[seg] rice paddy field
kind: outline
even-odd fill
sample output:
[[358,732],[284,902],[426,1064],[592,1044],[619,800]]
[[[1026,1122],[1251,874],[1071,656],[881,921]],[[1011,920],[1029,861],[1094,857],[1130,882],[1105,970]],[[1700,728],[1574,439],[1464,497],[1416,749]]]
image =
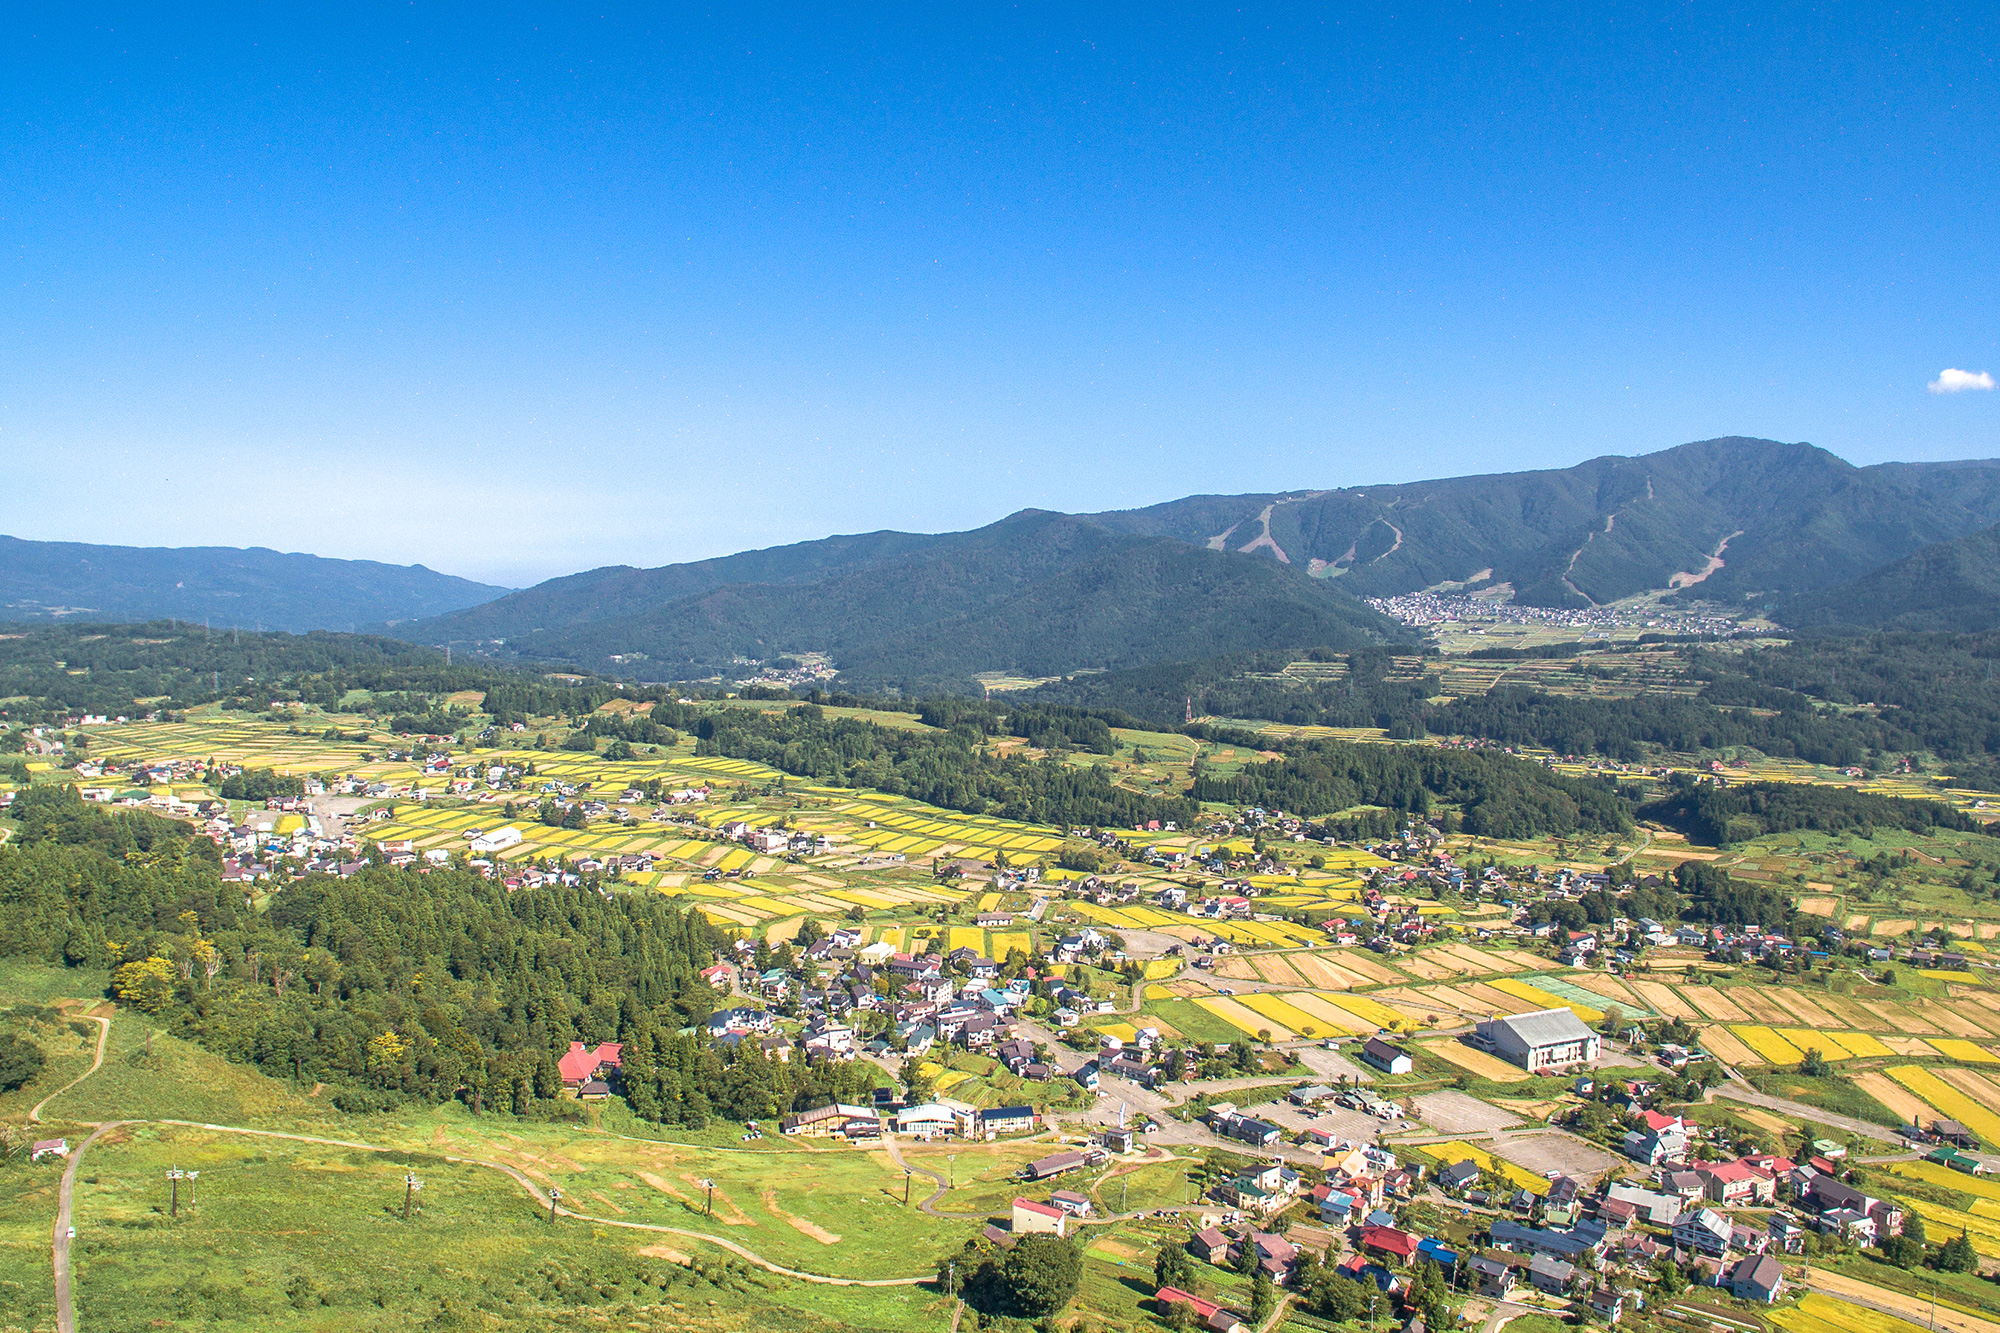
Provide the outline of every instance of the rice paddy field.
[[[298,774],[349,775],[388,785],[390,818],[366,826],[376,840],[408,840],[417,850],[461,849],[472,835],[511,823],[525,838],[498,856],[506,864],[646,853],[653,869],[627,878],[636,888],[687,901],[718,924],[784,940],[805,921],[861,917],[865,943],[971,949],[1001,960],[1016,948],[1031,953],[1047,933],[1081,926],[1232,944],[1208,978],[1179,981],[1176,960],[1155,962],[1143,1011],[1162,1026],[1205,1041],[1267,1035],[1278,1041],[1462,1026],[1493,1015],[1566,1006],[1584,1020],[1675,1018],[1695,1024],[1711,1054],[1744,1068],[1795,1066],[1809,1050],[1916,1097],[1878,1067],[1888,1060],[1978,1067],[2000,1063],[2000,998],[1982,982],[1986,968],[1930,969],[1917,988],[1867,991],[1778,985],[1698,984],[1677,970],[1627,974],[1563,970],[1529,948],[1480,945],[1462,937],[1386,956],[1329,946],[1325,932],[1308,923],[1356,911],[1367,876],[1387,863],[1363,849],[1310,847],[1318,866],[1294,853],[1290,874],[1254,876],[1260,920],[1206,920],[1145,905],[1144,896],[1182,877],[1144,867],[1117,876],[1139,899],[1106,906],[937,880],[930,867],[943,860],[1034,862],[1061,847],[1063,830],[949,811],[879,792],[808,783],[748,761],[695,754],[691,740],[619,762],[592,753],[520,748],[476,751],[478,764],[535,765],[519,792],[451,795],[448,779],[384,757],[380,741],[330,741],[304,728],[239,715],[199,714],[181,724],[141,723],[93,730],[92,757],[115,760],[211,759]],[[1805,835],[1776,836],[1721,858],[1734,876],[1798,891],[1805,906],[1878,936],[1948,931],[1974,956],[2000,934],[2000,906],[1953,921],[1942,883],[1979,850],[1887,834],[1873,843]],[[1920,896],[1855,911],[1866,895],[1851,871],[1865,852],[1900,847],[1936,881]],[[777,821],[824,838],[832,851],[797,860],[760,854],[719,834],[733,820],[763,827]],[[614,811],[583,829],[549,829],[531,818],[542,783],[560,783]],[[1188,738],[1121,732],[1117,762],[1146,779],[1184,761]],[[650,782],[711,790],[707,801],[678,808],[692,823],[658,824],[646,804],[620,805],[622,793]],[[1695,850],[1657,833],[1637,864],[1662,871]],[[1183,830],[1137,837],[1165,850],[1201,852],[1214,845]],[[1472,845],[1463,850],[1549,861],[1547,843]],[[1807,767],[1770,761],[1746,776],[1817,780]],[[1461,662],[1452,671],[1548,670],[1548,663]],[[1403,905],[1449,921],[1458,914],[1443,903],[1417,899]],[[1004,928],[970,924],[971,911],[1015,913]],[[1239,746],[1207,757],[1223,766],[1260,757]],[[1075,874],[1052,869],[1044,881],[1056,886]]]

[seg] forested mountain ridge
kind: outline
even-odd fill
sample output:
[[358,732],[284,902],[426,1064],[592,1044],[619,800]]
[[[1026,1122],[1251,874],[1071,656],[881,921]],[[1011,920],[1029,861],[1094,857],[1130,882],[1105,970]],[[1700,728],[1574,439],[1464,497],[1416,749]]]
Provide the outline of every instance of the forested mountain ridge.
[[1110,527],[1268,555],[1337,579],[1360,596],[1410,593],[1447,582],[1512,583],[1517,601],[1552,606],[1604,603],[1678,583],[1716,601],[1767,599],[1837,586],[1935,542],[1955,538],[2000,520],[2000,462],[1855,466],[1811,445],[1733,437],[1684,445],[1639,457],[1604,456],[1564,469],[1275,495],[1199,496],[1138,510],[1090,515]]
[[414,640],[604,667],[612,657],[658,679],[742,657],[761,659],[802,650],[828,651],[854,683],[944,684],[986,670],[1047,674],[1249,650],[1363,643],[1400,637],[1349,600],[1455,584],[1510,584],[1520,602],[1577,606],[1673,588],[1690,597],[1763,605],[1840,586],[1917,551],[2000,522],[2000,463],[1890,464],[1858,468],[1812,445],[1727,437],[1635,457],[1601,457],[1564,469],[1279,495],[1195,496],[1140,510],[1074,515],[1028,510],[973,531],[930,535],[886,531],[825,539],[656,569],[610,568],[571,576],[394,631]]
[[[75,714],[140,715],[151,712],[173,713],[217,701],[226,709],[265,715],[274,701],[369,713],[430,711],[429,697],[464,690],[500,691],[509,695],[538,687],[539,678],[504,664],[474,661],[448,664],[444,652],[400,640],[335,632],[303,633],[210,631],[197,624],[162,622],[20,626],[0,637],[0,721],[43,723]],[[546,712],[592,708],[609,696],[609,686],[598,683],[536,690],[577,705],[544,700]]]
[[[901,534],[874,534],[839,558],[759,553],[776,581],[728,583],[632,614],[581,623],[543,624],[552,615],[568,616],[558,599],[533,589],[471,613],[400,628],[395,632],[425,642],[464,642],[467,631],[504,629],[507,649],[537,658],[599,665],[618,655],[622,670],[661,680],[700,674],[739,655],[756,658],[813,650],[832,652],[847,679],[862,682],[962,682],[979,670],[1007,670],[1044,674],[1081,668],[1131,665],[1179,651],[1227,652],[1262,646],[1325,643],[1348,646],[1410,638],[1407,632],[1336,587],[1273,563],[1160,538],[1123,534],[1076,516],[1029,510],[972,532],[910,542]],[[800,571],[810,557],[832,575],[807,581]],[[622,571],[592,587],[623,588],[635,581]],[[652,587],[697,577],[653,571]]]
[[1984,632],[2000,627],[2000,525],[1927,547],[1840,587],[1796,597],[1783,604],[1778,613],[1785,624],[1804,630],[1841,625],[1883,630]]
[[149,548],[34,541],[0,535],[0,621],[138,621],[173,618],[225,628],[274,629],[298,632],[402,621],[442,614],[490,600],[510,591],[414,566],[227,547]]

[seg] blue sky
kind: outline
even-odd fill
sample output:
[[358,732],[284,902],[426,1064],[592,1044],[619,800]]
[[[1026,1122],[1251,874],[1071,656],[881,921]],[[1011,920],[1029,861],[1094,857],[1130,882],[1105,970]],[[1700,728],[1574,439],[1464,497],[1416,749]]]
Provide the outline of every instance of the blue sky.
[[606,563],[656,564],[851,530],[969,528],[1028,505],[1081,511],[1141,505],[1193,492],[1294,489],[1548,466],[1734,433],[1814,441],[1856,462],[2000,456],[2000,392],[1927,392],[1945,369],[2000,373],[2000,100],[1989,9],[1698,5],[1329,7],[819,6],[522,13],[417,3],[376,8],[281,6],[36,15],[0,51],[0,526],[21,537],[145,544],[245,544],[401,561],[512,584]]

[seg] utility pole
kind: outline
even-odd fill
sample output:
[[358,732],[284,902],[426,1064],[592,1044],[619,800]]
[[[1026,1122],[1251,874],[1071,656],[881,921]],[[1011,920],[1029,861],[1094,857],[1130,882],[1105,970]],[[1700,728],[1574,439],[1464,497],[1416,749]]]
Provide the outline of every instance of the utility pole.
[[406,1193],[402,1211],[402,1217],[406,1222],[410,1217],[414,1193],[422,1188],[422,1182],[412,1173],[405,1173]]
[[904,1167],[905,1183],[905,1207],[909,1205],[911,1194],[911,1184],[912,1172],[910,1168]]
[[955,1188],[955,1154],[948,1155],[948,1179],[947,1190]]
[[553,1225],[557,1219],[557,1206],[561,1197],[561,1190],[552,1187],[549,1194],[550,1202],[550,1221]]
[[712,1217],[712,1199],[715,1186],[713,1180],[708,1178],[703,1178],[696,1182],[705,1188],[706,1193],[705,1206],[705,1216]]
[[185,1177],[185,1173],[177,1167],[168,1169],[165,1174],[170,1183],[171,1192],[170,1207],[170,1217],[178,1217],[178,1190],[179,1182]]

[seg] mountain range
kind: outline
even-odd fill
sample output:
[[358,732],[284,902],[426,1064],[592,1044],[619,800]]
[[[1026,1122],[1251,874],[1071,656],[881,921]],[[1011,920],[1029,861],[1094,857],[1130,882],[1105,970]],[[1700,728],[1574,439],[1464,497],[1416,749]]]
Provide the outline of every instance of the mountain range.
[[1926,547],[1839,588],[1799,596],[1780,606],[1780,621],[1798,629],[1850,627],[1909,632],[1947,631],[1973,633],[2000,628],[2000,525]]
[[327,558],[255,548],[144,548],[27,540],[0,535],[0,621],[53,622],[125,622],[172,619],[245,629],[339,630],[432,617],[504,595],[508,590],[413,566]]
[[1799,628],[1979,628],[2000,622],[2000,460],[1856,466],[1809,444],[1726,437],[1636,457],[1606,456],[1561,469],[1283,494],[1199,495],[1136,510],[1077,515],[1027,510],[970,532],[853,534],[651,569],[607,566],[510,592],[414,568],[230,550],[151,551],[0,540],[0,618],[49,619],[78,606],[103,619],[218,615],[287,629],[372,627],[414,641],[666,679],[706,675],[739,659],[825,651],[856,684],[932,685],[986,671],[1038,676],[1267,648],[1348,647],[1409,640],[1410,634],[1360,600],[1415,593],[1489,590],[1533,606],[1582,607],[1638,598],[1758,607]]
[[1328,578],[1361,596],[1391,596],[1457,583],[1470,590],[1510,584],[1515,601],[1550,607],[1603,604],[1653,591],[1738,605],[1833,589],[1930,545],[2000,522],[2000,461],[1855,466],[1815,446],[1733,437],[1685,445],[1640,457],[1601,456],[1570,468],[1278,495],[1197,496],[1143,509],[1093,516],[1106,526],[1239,552],[1260,552]]
[[838,538],[653,570],[617,568],[556,580],[470,610],[395,631],[422,640],[616,668],[668,680],[702,675],[739,657],[762,659],[802,651],[826,651],[850,680],[911,685],[963,680],[981,670],[1045,676],[1082,667],[1135,665],[1169,655],[1227,653],[1284,641],[1349,647],[1410,638],[1405,630],[1335,586],[1273,562],[1157,537],[1120,533],[1088,518],[1029,509],[975,531],[929,536],[887,532]]

